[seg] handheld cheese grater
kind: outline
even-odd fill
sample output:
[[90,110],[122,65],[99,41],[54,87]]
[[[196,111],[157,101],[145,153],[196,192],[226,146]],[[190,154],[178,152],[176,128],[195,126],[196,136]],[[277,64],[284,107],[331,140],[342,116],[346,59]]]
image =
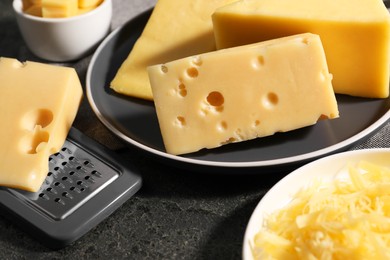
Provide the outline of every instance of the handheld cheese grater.
[[30,192],[2,187],[0,189],[0,213],[9,218],[49,248],[58,249],[68,245],[82,236],[98,224],[112,213],[141,188],[141,178],[132,167],[116,160],[114,153],[86,136],[76,129],[72,128],[61,151],[49,157],[49,173],[44,183],[38,192]]

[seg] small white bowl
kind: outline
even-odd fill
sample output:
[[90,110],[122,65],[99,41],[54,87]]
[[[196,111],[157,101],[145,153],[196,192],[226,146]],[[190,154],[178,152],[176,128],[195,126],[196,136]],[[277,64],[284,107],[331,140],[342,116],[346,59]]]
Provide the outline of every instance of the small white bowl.
[[30,15],[23,12],[21,0],[13,0],[13,7],[21,34],[28,48],[37,56],[43,59],[56,62],[62,62],[75,60],[81,58],[90,53],[107,34],[110,29],[112,14],[112,0],[105,0],[96,8],[86,13],[68,18],[43,18]]
[[297,192],[302,188],[313,183],[314,180],[319,179],[330,182],[346,173],[346,166],[348,162],[355,163],[363,160],[390,167],[390,148],[369,149],[345,152],[333,155],[314,161],[299,168],[286,176],[273,186],[265,195],[261,200],[255,209],[249,221],[245,232],[243,244],[243,260],[254,260],[251,249],[254,244],[254,237],[261,229],[263,224],[264,218],[268,215],[286,206]]

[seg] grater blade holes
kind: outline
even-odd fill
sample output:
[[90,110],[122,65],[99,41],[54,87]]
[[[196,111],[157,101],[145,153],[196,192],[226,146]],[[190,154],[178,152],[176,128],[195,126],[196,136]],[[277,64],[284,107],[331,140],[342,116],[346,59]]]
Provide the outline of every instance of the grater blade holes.
[[49,161],[49,172],[39,192],[35,193],[29,193],[21,191],[14,191],[20,196],[25,196],[28,202],[42,212],[56,220],[64,219],[78,208],[84,204],[102,189],[108,185],[119,176],[118,172],[103,162],[92,156],[80,147],[75,145],[67,140],[60,151],[50,156]]

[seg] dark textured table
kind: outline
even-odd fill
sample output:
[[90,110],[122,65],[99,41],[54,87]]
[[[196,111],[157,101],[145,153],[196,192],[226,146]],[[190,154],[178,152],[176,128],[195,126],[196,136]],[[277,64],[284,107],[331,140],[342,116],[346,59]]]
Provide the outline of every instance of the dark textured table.
[[[119,157],[132,163],[139,169],[143,179],[143,186],[139,192],[103,222],[80,239],[67,247],[56,251],[48,249],[26,234],[0,213],[0,259],[151,259],[240,259],[244,232],[247,223],[253,210],[266,191],[288,172],[283,172],[265,176],[236,176],[205,173],[197,174],[164,165],[133,148],[126,145],[102,125],[93,112],[85,98],[73,126],[117,153]],[[22,60],[42,61],[29,52],[18,30],[12,10],[12,0],[0,0],[0,56],[10,57]],[[112,29],[116,28],[139,13],[151,7],[156,1],[147,0],[113,0],[114,10]],[[352,148],[390,147],[390,127],[387,123],[382,129],[373,136]],[[73,63],[63,64],[75,68],[84,87],[86,72],[91,56]]]

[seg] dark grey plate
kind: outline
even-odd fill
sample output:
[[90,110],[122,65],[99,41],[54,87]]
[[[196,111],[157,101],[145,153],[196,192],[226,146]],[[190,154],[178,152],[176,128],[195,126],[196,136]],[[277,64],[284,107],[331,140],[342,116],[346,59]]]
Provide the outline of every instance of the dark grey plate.
[[205,150],[191,154],[180,156],[171,155],[166,153],[164,147],[153,102],[141,100],[117,94],[109,88],[109,84],[115,75],[119,67],[126,58],[143,29],[150,15],[151,9],[141,14],[113,32],[104,40],[96,51],[89,66],[86,80],[88,100],[94,111],[103,124],[116,135],[125,141],[160,159],[178,166],[191,167],[191,169],[200,169],[210,172],[216,171],[231,172],[247,172],[252,169],[257,173],[262,173],[279,170],[283,167],[294,167],[323,156],[344,150],[372,134],[384,124],[389,118],[390,99],[368,99],[337,95],[337,100],[339,105],[340,119],[322,121],[315,125],[286,133],[279,133],[272,136],[239,143],[231,144],[215,149]]

